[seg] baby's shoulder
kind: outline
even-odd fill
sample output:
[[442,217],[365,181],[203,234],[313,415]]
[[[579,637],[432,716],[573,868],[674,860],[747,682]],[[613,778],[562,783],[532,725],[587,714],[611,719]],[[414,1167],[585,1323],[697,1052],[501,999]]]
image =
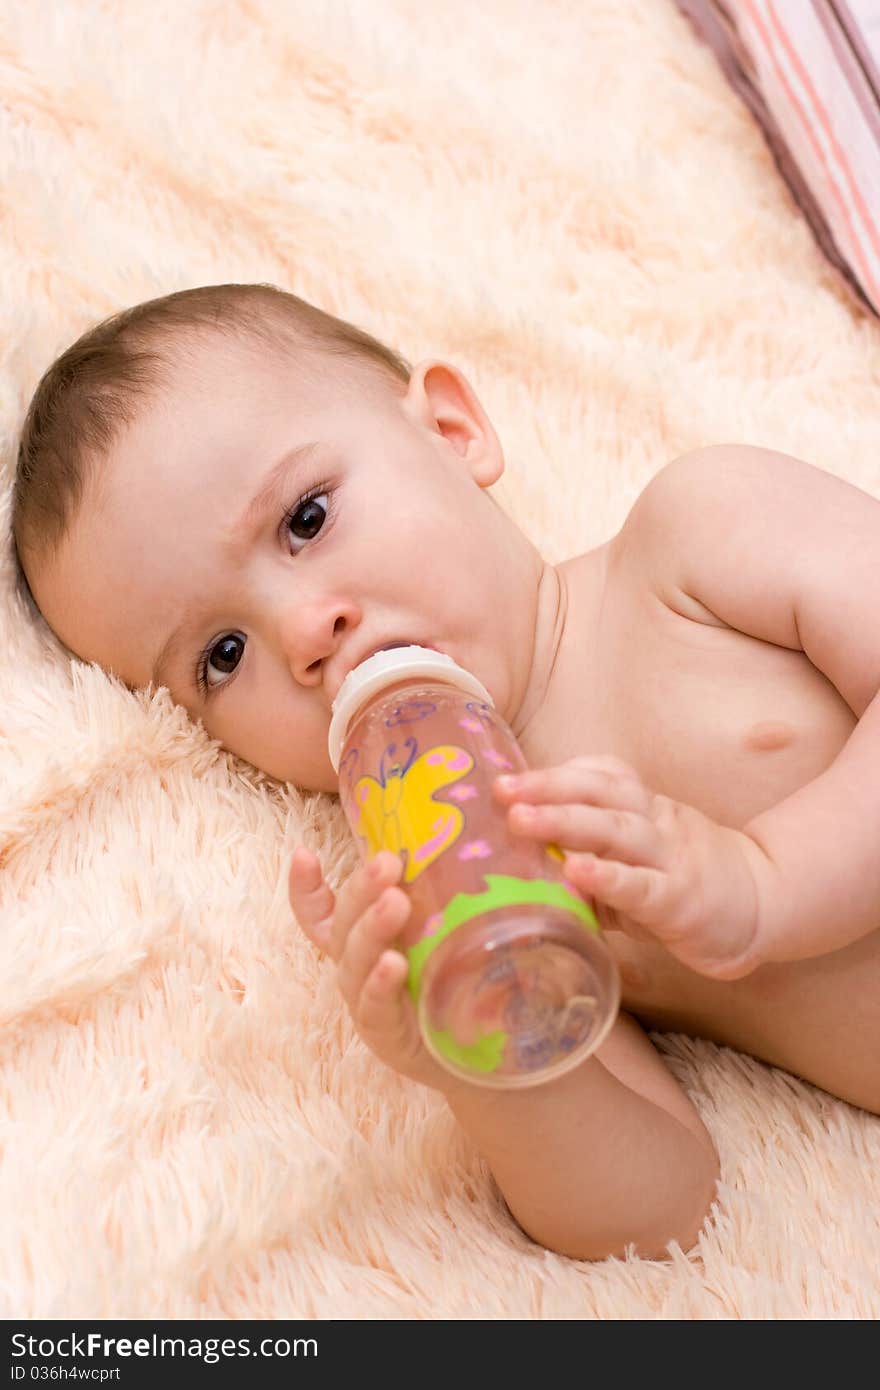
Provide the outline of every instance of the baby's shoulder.
[[655,592],[676,608],[682,596],[691,600],[704,588],[712,592],[735,556],[737,566],[773,552],[772,539],[787,527],[794,509],[820,509],[829,485],[840,484],[822,469],[777,451],[740,444],[719,444],[682,454],[658,469],[638,495],[611,545],[618,573]]
[[[775,479],[774,461],[782,457],[772,451],[743,445],[723,444],[694,450],[676,457],[659,468],[637,496],[621,528],[621,536],[636,534],[643,540],[669,536],[670,527],[676,532],[685,527],[690,531],[696,522],[707,524],[720,517],[719,507],[727,506],[745,487],[754,486],[759,477]],[[791,459],[798,467],[809,468],[807,464]]]
[[[880,499],[820,467],[781,452],[744,445],[720,445],[683,455],[659,470],[637,498],[613,545],[618,580],[632,592],[650,590],[671,610],[702,623],[714,623],[789,650],[806,652],[811,662],[831,680],[853,709],[864,708],[876,690],[880,668],[880,632],[876,618],[876,595],[880,581]],[[847,633],[860,633],[859,642],[845,641]],[[879,635],[865,642],[863,634]]]
[[770,527],[789,519],[793,510],[811,512],[825,504],[835,504],[844,492],[851,503],[877,511],[877,500],[823,468],[777,450],[742,444],[718,444],[684,453],[660,467],[637,496],[619,533],[668,552],[672,541],[686,542],[688,537],[699,537],[705,546],[735,535],[747,535],[754,522]]
[[[735,446],[716,446],[681,455],[660,467],[636,497],[618,533],[607,543],[606,588],[634,598],[649,592],[680,612],[682,603],[692,602],[690,592],[698,549],[708,546],[710,552],[719,541],[711,535],[718,525],[719,509],[723,509],[725,479],[742,464],[742,451]],[[687,612],[686,616],[702,619],[703,614]]]

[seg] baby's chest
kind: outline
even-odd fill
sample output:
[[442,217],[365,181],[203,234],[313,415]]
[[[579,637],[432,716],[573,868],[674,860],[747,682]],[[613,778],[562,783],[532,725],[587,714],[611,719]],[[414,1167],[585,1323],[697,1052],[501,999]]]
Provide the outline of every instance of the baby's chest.
[[556,722],[569,748],[563,758],[583,752],[612,753],[633,765],[652,790],[696,806],[723,824],[739,826],[820,774],[834,759],[856,723],[854,715],[828,680],[801,653],[778,647],[725,627],[697,622],[672,611],[650,593],[636,599],[608,597],[591,646],[591,656],[564,694],[569,716]]

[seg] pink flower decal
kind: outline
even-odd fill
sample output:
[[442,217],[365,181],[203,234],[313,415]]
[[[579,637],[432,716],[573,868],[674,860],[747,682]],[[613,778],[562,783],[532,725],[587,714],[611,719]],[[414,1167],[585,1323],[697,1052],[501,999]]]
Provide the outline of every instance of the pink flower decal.
[[468,770],[472,765],[472,758],[462,749],[452,749],[447,751],[437,750],[429,752],[424,755],[426,764],[432,766],[444,766],[453,771]]
[[437,912],[428,918],[425,922],[423,936],[431,936],[435,934],[442,924],[443,916],[442,912]]
[[497,767],[504,770],[512,770],[512,763],[503,754],[494,749],[487,749],[485,752],[485,758]]
[[476,840],[467,843],[461,847],[458,853],[459,859],[463,861],[479,859],[484,859],[491,856],[493,852],[492,848],[486,840]]
[[478,719],[468,716],[462,718],[458,721],[460,726],[468,732],[475,734],[485,732],[484,727]]
[[470,800],[479,795],[478,789],[471,784],[464,784],[456,786],[449,791],[449,797],[459,802]]

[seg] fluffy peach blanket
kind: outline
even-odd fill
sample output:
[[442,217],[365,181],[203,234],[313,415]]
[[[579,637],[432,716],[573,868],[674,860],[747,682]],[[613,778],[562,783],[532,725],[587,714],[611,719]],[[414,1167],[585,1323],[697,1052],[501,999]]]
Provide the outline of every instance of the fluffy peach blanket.
[[[2,433],[4,525],[19,423],[40,371],[84,326],[132,301],[203,282],[272,280],[378,333],[410,356],[446,354],[468,372],[502,437],[510,466],[497,495],[553,561],[601,542],[663,461],[697,445],[732,440],[782,447],[880,494],[880,329],[849,301],[815,246],[753,123],[670,0],[447,0],[429,10],[408,0],[191,0],[183,5],[6,0],[0,33],[2,161]],[[354,849],[335,800],[275,785],[225,753],[160,692],[136,694],[69,657],[14,598],[9,558],[3,560],[0,612],[6,661],[0,672],[0,1311],[4,1316],[386,1319],[876,1318],[880,1312],[880,1121],[731,1050],[674,1035],[654,1038],[718,1140],[724,1181],[697,1249],[664,1262],[575,1263],[538,1249],[509,1220],[484,1166],[439,1099],[384,1071],[355,1036],[337,998],[333,969],[296,931],[285,900],[288,851],[302,837],[321,854],[337,884],[354,866]]]

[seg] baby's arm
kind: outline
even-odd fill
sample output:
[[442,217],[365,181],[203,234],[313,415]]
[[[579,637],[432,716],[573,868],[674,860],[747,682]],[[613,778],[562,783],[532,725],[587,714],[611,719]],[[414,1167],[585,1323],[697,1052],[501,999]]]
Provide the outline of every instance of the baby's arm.
[[398,886],[402,866],[399,857],[384,851],[366,865],[355,870],[336,900],[315,858],[300,849],[291,863],[290,896],[293,913],[311,940],[337,961],[340,987],[358,1031],[377,1056],[402,1074],[441,1091],[461,1124],[485,1158],[517,1223],[536,1241],[573,1258],[596,1259],[622,1254],[631,1243],[642,1257],[661,1258],[669,1241],[677,1240],[685,1250],[694,1243],[714,1194],[718,1168],[714,1147],[697,1114],[638,1025],[622,1014],[597,1054],[555,1082],[505,1093],[460,1082],[445,1072],[422,1047],[413,1010],[405,989],[406,959],[391,948],[409,912],[409,899]]
[[744,446],[718,446],[685,455],[660,470],[637,500],[616,541],[619,564],[632,567],[675,611],[701,609],[710,619],[768,643],[800,652],[832,683],[859,721],[841,752],[823,773],[747,823],[742,832],[761,853],[752,857],[757,897],[756,927],[751,950],[739,974],[766,962],[794,960],[831,953],[876,930],[880,919],[880,866],[876,830],[880,815],[880,504],[873,496],[823,470],[782,453]]

